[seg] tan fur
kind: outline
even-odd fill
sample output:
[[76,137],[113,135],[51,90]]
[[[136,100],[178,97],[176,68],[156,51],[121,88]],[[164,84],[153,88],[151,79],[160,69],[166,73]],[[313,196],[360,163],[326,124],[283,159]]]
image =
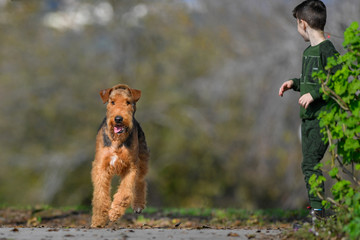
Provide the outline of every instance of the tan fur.
[[[140,213],[145,207],[146,201],[146,187],[145,176],[148,170],[149,151],[145,140],[145,136],[139,124],[134,118],[134,114],[136,110],[136,103],[139,99],[141,95],[141,91],[129,88],[127,85],[118,85],[101,91],[100,95],[104,103],[108,102],[106,118],[99,131],[96,138],[96,151],[95,158],[93,162],[91,176],[94,189],[92,203],[93,211],[91,227],[103,227],[107,224],[108,220],[115,221],[122,216],[130,205],[136,213]],[[111,179],[115,174],[121,176],[121,181],[117,191],[112,200],[110,195]],[[119,126],[125,131],[121,133],[115,133],[114,129]],[[122,120],[120,124],[115,121],[116,116],[121,116]]]

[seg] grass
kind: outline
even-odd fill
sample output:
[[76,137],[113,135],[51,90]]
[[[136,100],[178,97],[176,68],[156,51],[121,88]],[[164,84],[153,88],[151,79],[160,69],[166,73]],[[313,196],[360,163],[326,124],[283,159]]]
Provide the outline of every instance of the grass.
[[[305,210],[289,210],[275,209],[271,209],[253,210],[255,211],[241,209],[231,208],[219,209],[221,208],[159,208],[155,208],[152,207],[144,209],[144,213],[154,214],[152,213],[161,213],[165,215],[170,215],[186,217],[205,217],[223,219],[240,219],[245,220],[254,217],[260,218],[268,220],[277,220],[275,219],[284,220],[293,220],[300,219],[304,217],[309,213]],[[128,210],[130,213],[131,209]]]

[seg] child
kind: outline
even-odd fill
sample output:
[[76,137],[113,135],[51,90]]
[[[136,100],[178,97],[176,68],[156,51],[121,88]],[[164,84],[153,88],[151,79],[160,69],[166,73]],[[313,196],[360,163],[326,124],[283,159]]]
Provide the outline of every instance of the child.
[[311,215],[319,218],[323,218],[325,214],[321,202],[320,198],[309,193],[310,189],[309,178],[314,174],[321,177],[322,173],[320,169],[314,171],[314,167],[320,162],[324,155],[328,145],[323,142],[320,130],[318,118],[320,111],[324,110],[326,103],[323,99],[319,91],[321,87],[317,79],[312,77],[312,73],[322,69],[325,73],[325,67],[327,64],[327,57],[336,56],[338,53],[332,43],[324,38],[324,28],[326,21],[326,7],[322,1],[318,0],[306,0],[293,9],[293,15],[297,20],[297,30],[306,42],[310,42],[310,46],[304,50],[302,64],[302,73],[299,78],[295,78],[287,81],[282,84],[279,90],[279,96],[283,96],[284,92],[290,89],[300,92],[301,97],[299,98],[301,125],[302,155],[303,153],[302,170],[304,176],[311,208]]

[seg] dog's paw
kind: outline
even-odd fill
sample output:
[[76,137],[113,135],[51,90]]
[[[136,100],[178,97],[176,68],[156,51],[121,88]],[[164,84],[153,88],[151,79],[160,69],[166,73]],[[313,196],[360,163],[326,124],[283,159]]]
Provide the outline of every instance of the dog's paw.
[[91,228],[102,228],[106,226],[107,222],[107,220],[93,220],[91,224]]
[[114,209],[113,207],[111,210],[110,208],[109,215],[109,220],[113,222],[120,218],[125,212],[125,209],[121,208],[121,209],[116,208]]
[[109,220],[113,222],[117,220],[119,217],[117,213],[114,209],[111,209],[109,212]]
[[136,202],[138,203],[134,203],[132,204],[132,208],[134,212],[134,213],[139,214],[143,211],[144,208],[145,210],[145,205],[144,203],[140,203]]
[[138,207],[134,209],[134,213],[139,214],[142,212],[143,208]]
[[91,226],[91,228],[101,228],[105,227],[106,224],[92,223]]

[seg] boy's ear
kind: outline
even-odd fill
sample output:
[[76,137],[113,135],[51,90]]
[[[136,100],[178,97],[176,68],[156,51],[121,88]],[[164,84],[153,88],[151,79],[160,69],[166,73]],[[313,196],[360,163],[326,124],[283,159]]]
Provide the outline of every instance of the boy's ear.
[[298,19],[298,24],[300,25],[302,29],[306,30],[307,26],[308,28],[308,24],[305,20],[299,19]]
[[110,94],[112,90],[112,88],[108,88],[110,89],[105,89],[101,91],[100,90],[100,95],[102,100],[104,104],[107,102],[108,102]]
[[130,89],[132,96],[135,102],[136,102],[140,99],[141,95],[141,91],[136,89]]

